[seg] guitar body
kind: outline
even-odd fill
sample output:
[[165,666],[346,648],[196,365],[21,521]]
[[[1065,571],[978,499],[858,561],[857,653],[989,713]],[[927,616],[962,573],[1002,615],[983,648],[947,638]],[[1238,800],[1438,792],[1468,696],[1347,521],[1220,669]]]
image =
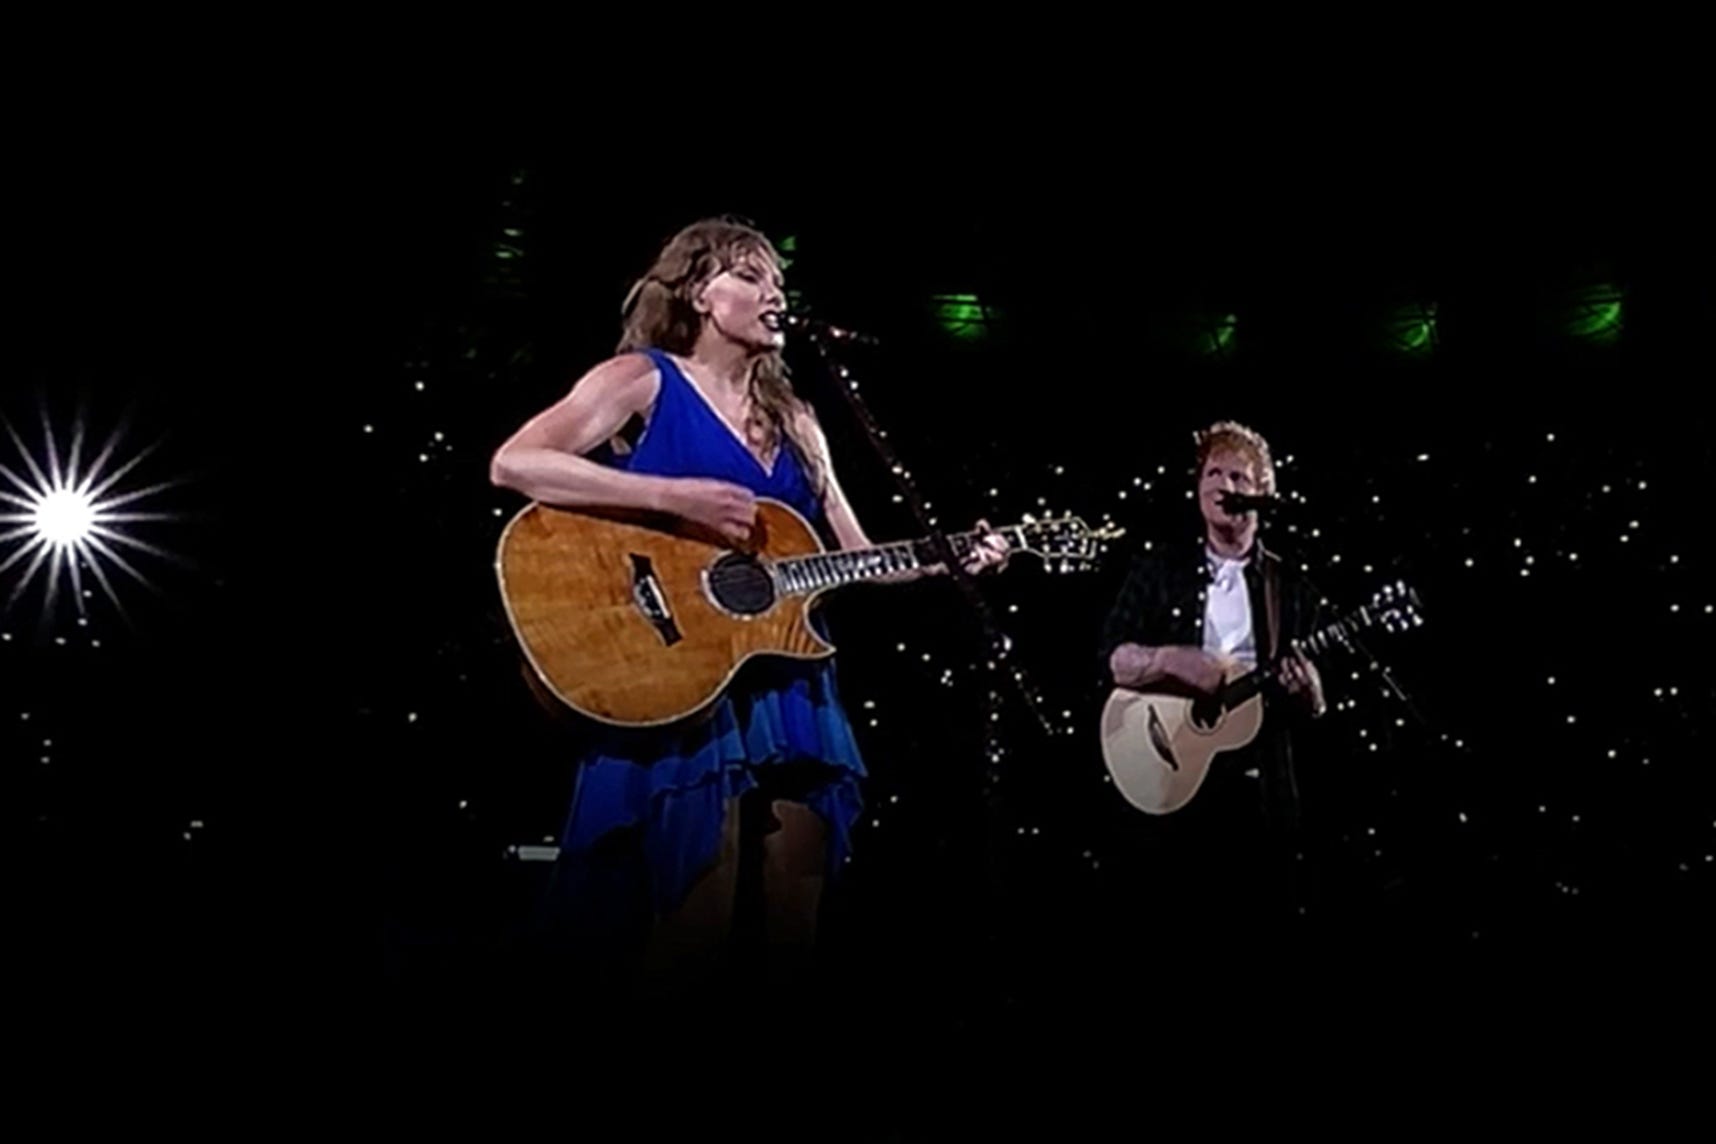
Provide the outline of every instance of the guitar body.
[[810,627],[808,612],[816,596],[773,596],[759,561],[824,551],[810,523],[784,503],[760,498],[752,547],[743,554],[668,517],[560,509],[533,502],[507,525],[499,542],[496,569],[508,618],[529,662],[545,687],[561,701],[590,718],[622,726],[664,725],[693,716],[714,702],[745,661],[761,654],[820,660],[835,650]]
[[[1169,691],[1113,690],[1101,716],[1101,748],[1112,780],[1129,803],[1148,814],[1163,815],[1181,809],[1197,794],[1218,754],[1245,746],[1255,739],[1263,723],[1262,690],[1270,682],[1272,666],[1254,670],[1233,664],[1217,697],[1194,697]],[[1423,625],[1417,593],[1400,581],[1379,590],[1368,603],[1291,646],[1301,654],[1314,655],[1347,643],[1357,632],[1376,629],[1394,633]]]
[[1107,700],[1101,717],[1101,741],[1104,758],[1114,783],[1130,804],[1147,813],[1161,816],[1181,809],[1197,794],[1216,756],[1252,743],[1262,725],[1262,697],[1256,694],[1224,712],[1215,705],[1168,693],[1115,689]]

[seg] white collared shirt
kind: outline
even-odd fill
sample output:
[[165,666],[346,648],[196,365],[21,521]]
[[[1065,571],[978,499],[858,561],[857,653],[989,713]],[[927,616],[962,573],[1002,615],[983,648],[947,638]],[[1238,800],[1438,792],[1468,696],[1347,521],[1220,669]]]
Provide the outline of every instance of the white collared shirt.
[[1244,574],[1250,559],[1233,559],[1220,556],[1206,548],[1206,560],[1210,578],[1207,586],[1202,645],[1206,651],[1230,655],[1248,666],[1256,665],[1256,643],[1247,583]]

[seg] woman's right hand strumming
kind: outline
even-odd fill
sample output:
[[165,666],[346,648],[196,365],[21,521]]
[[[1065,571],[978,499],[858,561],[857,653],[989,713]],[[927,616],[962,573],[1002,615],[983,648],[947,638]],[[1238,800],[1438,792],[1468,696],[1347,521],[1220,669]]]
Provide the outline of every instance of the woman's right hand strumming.
[[740,485],[714,479],[696,478],[675,478],[666,487],[663,507],[670,513],[716,533],[730,542],[741,544],[749,539],[757,516],[757,498],[750,490]]

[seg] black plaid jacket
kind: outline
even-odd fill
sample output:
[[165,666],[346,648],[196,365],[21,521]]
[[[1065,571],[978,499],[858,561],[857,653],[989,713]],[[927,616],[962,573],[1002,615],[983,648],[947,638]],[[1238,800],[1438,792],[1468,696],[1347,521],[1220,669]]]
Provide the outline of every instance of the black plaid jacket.
[[[1200,535],[1194,543],[1157,549],[1137,555],[1104,624],[1099,652],[1099,685],[1104,694],[1114,686],[1108,663],[1112,651],[1123,642],[1152,646],[1202,646],[1208,572],[1205,541]],[[1258,540],[1245,573],[1260,665],[1275,655],[1283,640],[1302,639],[1315,631],[1321,609],[1316,591],[1284,560]],[[1275,701],[1266,692],[1264,724],[1258,738],[1248,749],[1218,759],[1217,766],[1258,766],[1264,809],[1272,826],[1292,834],[1299,828],[1299,794],[1292,753],[1292,728],[1305,718],[1298,705]],[[1270,631],[1264,585],[1266,569],[1278,578],[1278,605],[1282,639]]]

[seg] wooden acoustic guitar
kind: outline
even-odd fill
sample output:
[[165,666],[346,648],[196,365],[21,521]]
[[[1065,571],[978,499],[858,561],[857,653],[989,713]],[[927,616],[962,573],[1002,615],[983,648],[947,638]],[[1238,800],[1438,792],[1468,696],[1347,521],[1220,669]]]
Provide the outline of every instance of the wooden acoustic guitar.
[[[927,540],[909,541],[856,550],[825,551],[811,525],[789,505],[761,497],[750,544],[739,550],[675,518],[633,513],[563,509],[532,502],[511,519],[499,540],[496,568],[507,616],[529,663],[547,690],[569,707],[597,721],[624,726],[660,726],[693,716],[713,703],[747,659],[770,655],[809,660],[829,657],[835,649],[810,627],[808,610],[821,594],[836,587],[938,563]],[[1057,571],[1069,571],[1095,558],[1097,542],[1119,534],[1118,530],[1093,531],[1079,518],[1065,517],[997,528],[1017,553],[1033,553]],[[982,534],[969,532],[946,537],[956,557],[970,553]]]
[[[1114,689],[1101,715],[1101,745],[1108,771],[1120,793],[1136,808],[1152,815],[1165,815],[1185,807],[1199,790],[1216,755],[1248,745],[1257,735],[1263,723],[1263,689],[1273,681],[1273,671],[1238,666],[1215,695],[1195,697],[1166,690]],[[1309,656],[1346,643],[1363,630],[1400,631],[1423,624],[1416,593],[1402,583],[1384,587],[1366,604],[1295,645]]]

